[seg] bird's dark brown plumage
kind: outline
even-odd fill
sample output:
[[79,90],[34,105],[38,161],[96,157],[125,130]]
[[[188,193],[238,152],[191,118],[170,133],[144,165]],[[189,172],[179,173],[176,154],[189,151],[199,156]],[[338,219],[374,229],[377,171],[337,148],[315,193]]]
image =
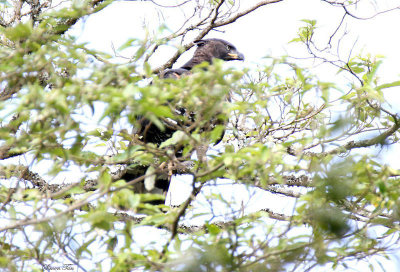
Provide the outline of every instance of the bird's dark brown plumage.
[[[193,56],[189,61],[180,68],[176,69],[170,69],[163,71],[159,76],[163,78],[173,78],[178,79],[182,76],[188,75],[193,67],[204,62],[212,63],[213,59],[221,59],[226,61],[237,60],[244,60],[243,54],[237,51],[236,47],[230,43],[221,39],[217,39],[205,39],[194,42],[197,46]],[[148,119],[142,118],[140,121],[140,129],[138,134],[141,136],[143,141],[147,143],[151,143],[160,144],[171,137],[175,130],[166,126],[165,130],[161,131],[158,127],[151,123]]]
[[[236,60],[244,60],[243,54],[237,51],[236,47],[230,43],[221,39],[204,39],[194,42],[197,46],[197,47],[192,58],[180,68],[174,69],[167,69],[160,74],[160,78],[168,78],[179,79],[180,77],[189,75],[193,67],[204,62],[210,63],[211,64],[214,59],[219,59],[227,61]],[[170,138],[176,130],[167,125],[166,125],[164,130],[159,129],[156,125],[153,124],[147,119],[143,117],[139,120],[140,126],[138,133],[144,143],[153,143],[158,145]],[[168,191],[169,185],[169,180],[157,180],[155,187],[163,190],[164,192]],[[183,109],[178,109],[182,114],[185,110]]]

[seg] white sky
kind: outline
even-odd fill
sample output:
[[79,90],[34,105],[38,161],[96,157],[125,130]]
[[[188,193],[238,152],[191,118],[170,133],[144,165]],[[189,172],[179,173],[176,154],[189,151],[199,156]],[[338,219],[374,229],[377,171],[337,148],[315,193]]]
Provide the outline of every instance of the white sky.
[[[300,57],[305,57],[305,51],[296,44],[288,45],[288,41],[295,38],[299,27],[303,25],[301,19],[316,19],[319,27],[316,38],[325,41],[335,29],[343,16],[343,10],[339,8],[334,8],[318,0],[288,0],[280,3],[261,8],[253,14],[240,19],[236,23],[220,29],[224,32],[212,32],[205,38],[216,37],[231,41],[246,58],[244,63],[233,62],[229,64],[237,67],[244,66],[248,67],[260,64],[263,57],[269,55],[277,57],[288,53]],[[89,42],[90,47],[113,54],[111,43],[117,48],[130,38],[143,38],[145,34],[145,25],[152,31],[156,30],[159,24],[166,23],[172,28],[179,26],[183,18],[181,12],[174,9],[163,9],[163,18],[159,19],[160,9],[148,2],[128,2],[120,1],[113,4],[97,14],[90,16],[83,26],[74,33],[78,33],[82,30],[79,41]],[[343,50],[348,51],[357,39],[355,52],[362,51],[387,56],[379,74],[383,80],[392,81],[398,80],[399,74],[398,64],[400,60],[400,40],[397,29],[400,24],[399,10],[364,21],[347,18],[346,23],[349,34],[344,39]],[[174,180],[172,191],[176,193],[176,188],[180,188],[182,192],[173,196],[173,203],[178,203],[184,200],[190,189],[186,184],[185,180],[179,177]],[[173,47],[166,46],[150,60],[154,68],[161,64],[171,56],[174,51]],[[400,112],[400,98],[398,94],[399,88],[392,88],[386,95],[395,107],[395,111]],[[384,161],[391,162],[392,167],[399,169],[400,164],[397,150],[385,153]],[[318,75],[323,79],[329,81],[337,80],[336,69],[323,68]],[[272,196],[265,199],[255,198],[259,206],[265,207],[272,202],[280,203],[279,199],[271,201],[278,196]],[[238,202],[247,201],[249,196],[238,194],[238,190],[231,188],[233,194]],[[190,58],[192,51],[183,54],[174,67],[178,67]],[[397,271],[394,262],[388,262],[384,264],[388,271]],[[362,16],[368,17],[374,13],[370,6],[364,8]],[[389,3],[393,6],[400,5],[400,1],[380,1],[380,3]],[[355,271],[363,271],[358,266]],[[176,41],[178,47],[181,41]]]
[[[293,50],[287,43],[295,37],[302,19],[315,19],[322,30],[317,33],[319,36],[330,35],[336,27],[343,14],[343,10],[339,8],[333,8],[329,5],[318,0],[289,0],[279,3],[260,8],[251,15],[240,18],[237,22],[219,29],[225,32],[212,32],[206,37],[218,37],[231,41],[239,50],[244,51],[247,63],[259,63],[260,59],[267,55],[279,56],[286,53],[286,49]],[[145,37],[144,25],[154,31],[162,22],[172,26],[179,26],[183,19],[181,11],[174,9],[162,9],[164,21],[159,18],[161,9],[148,2],[130,2],[120,1],[113,4],[97,14],[90,16],[84,27],[83,40],[88,41],[97,49],[112,53],[111,42],[117,48],[129,38],[141,38]],[[358,48],[365,48],[367,52],[386,55],[388,59],[386,61],[395,65],[400,59],[399,47],[400,41],[395,32],[390,32],[392,28],[400,23],[399,11],[393,11],[369,20],[356,20],[349,17],[346,21],[351,34],[346,39],[352,43],[358,37]],[[162,64],[163,60],[159,53],[158,60],[151,59],[155,65]],[[367,16],[373,14],[373,11],[362,13]],[[186,60],[178,61],[177,66]],[[400,1],[391,1],[396,3],[400,6]]]

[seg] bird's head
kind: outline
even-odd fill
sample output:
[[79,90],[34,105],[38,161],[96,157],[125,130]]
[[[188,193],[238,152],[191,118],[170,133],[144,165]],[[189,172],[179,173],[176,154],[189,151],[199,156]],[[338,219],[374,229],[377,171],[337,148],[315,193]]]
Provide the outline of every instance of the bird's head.
[[237,60],[244,60],[244,55],[238,51],[234,45],[224,40],[220,39],[214,39],[205,39],[199,40],[194,42],[198,47],[195,53],[200,54],[204,52],[208,52],[209,56],[208,57],[221,59],[226,61]]

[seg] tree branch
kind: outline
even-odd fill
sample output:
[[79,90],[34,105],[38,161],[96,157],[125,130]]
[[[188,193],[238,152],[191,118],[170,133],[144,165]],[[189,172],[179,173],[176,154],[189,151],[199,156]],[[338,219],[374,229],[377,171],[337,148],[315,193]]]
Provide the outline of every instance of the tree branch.
[[363,148],[373,146],[379,144],[383,145],[385,144],[385,140],[396,132],[400,127],[400,122],[396,121],[394,125],[383,133],[370,139],[363,140],[357,141],[351,141],[330,151],[318,153],[310,152],[305,152],[304,155],[313,157],[322,158],[327,156],[330,155],[342,154],[356,148]]
[[[159,67],[152,71],[157,74],[166,69],[171,67],[182,54],[184,52],[188,50],[194,46],[193,41],[200,40],[208,34],[212,30],[216,28],[230,24],[234,22],[238,19],[254,11],[263,6],[284,1],[282,0],[266,0],[260,2],[257,4],[241,12],[240,12],[228,19],[220,21],[218,21],[219,9],[224,1],[220,1],[218,5],[213,9],[214,15],[210,19],[210,21],[206,27],[194,38],[192,42],[182,46],[182,50],[178,50],[168,61]],[[187,32],[188,29],[191,30],[195,27],[189,27],[183,32]],[[174,37],[178,37],[175,34]]]

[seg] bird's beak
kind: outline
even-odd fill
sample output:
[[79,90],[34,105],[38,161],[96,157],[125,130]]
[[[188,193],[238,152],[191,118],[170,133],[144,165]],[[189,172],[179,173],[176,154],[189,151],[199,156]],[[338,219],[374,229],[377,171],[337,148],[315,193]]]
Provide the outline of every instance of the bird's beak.
[[242,60],[242,61],[244,60],[244,56],[243,54],[238,52],[239,53],[228,53],[228,56],[233,60]]

